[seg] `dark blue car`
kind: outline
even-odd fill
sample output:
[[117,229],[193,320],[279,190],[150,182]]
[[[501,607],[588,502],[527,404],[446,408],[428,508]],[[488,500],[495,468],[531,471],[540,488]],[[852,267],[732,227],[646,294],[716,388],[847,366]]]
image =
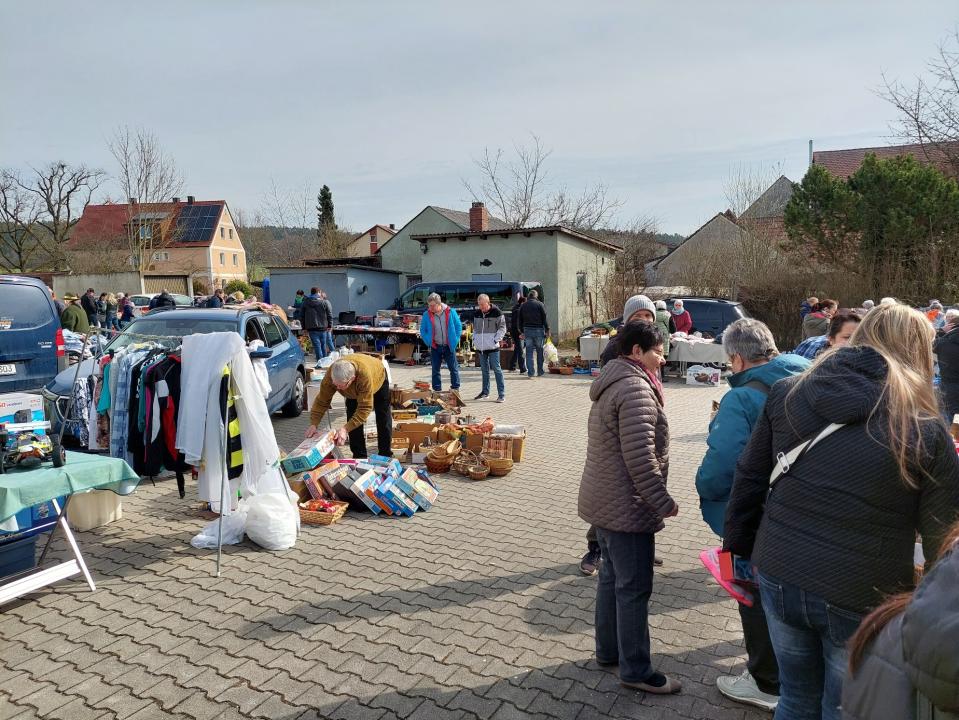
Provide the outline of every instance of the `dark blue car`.
[[[288,418],[301,415],[305,390],[305,360],[301,346],[281,319],[260,310],[240,307],[217,309],[184,309],[153,311],[149,315],[136,319],[109,343],[105,349],[118,349],[136,341],[135,335],[167,336],[178,337],[198,333],[236,331],[247,341],[261,340],[265,346],[251,353],[251,358],[265,358],[272,392],[266,402],[270,414],[281,410]],[[52,409],[48,410],[52,422],[58,427],[67,409],[76,369],[72,367],[59,374],[44,390],[44,395]],[[80,377],[86,377],[92,372],[94,360],[86,360],[80,366]],[[178,343],[170,341],[171,346]]]
[[0,393],[30,391],[39,391],[66,366],[65,347],[58,313],[45,284],[34,278],[0,274]]

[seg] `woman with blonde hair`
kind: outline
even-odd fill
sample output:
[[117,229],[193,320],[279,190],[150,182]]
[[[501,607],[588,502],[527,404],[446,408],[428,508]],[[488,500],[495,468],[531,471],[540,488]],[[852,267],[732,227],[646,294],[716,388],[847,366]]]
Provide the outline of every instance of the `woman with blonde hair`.
[[107,293],[105,300],[105,329],[112,331],[120,331],[118,316],[118,299],[114,293]]
[[915,533],[920,533],[927,562],[934,563],[948,528],[959,512],[959,459],[939,412],[933,385],[932,328],[922,314],[904,305],[883,305],[869,312],[846,345],[822,356],[805,374],[776,382],[739,462],[725,520],[724,548],[751,560],[758,571],[759,589],[780,671],[781,692],[775,720],[812,719],[837,720],[847,661],[846,644],[865,616],[889,595],[912,588]]

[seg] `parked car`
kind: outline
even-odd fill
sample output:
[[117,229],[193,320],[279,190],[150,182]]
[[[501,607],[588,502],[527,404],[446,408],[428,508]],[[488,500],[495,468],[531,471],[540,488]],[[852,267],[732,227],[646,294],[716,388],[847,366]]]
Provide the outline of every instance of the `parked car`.
[[[302,348],[283,321],[256,308],[238,308],[234,309],[189,309],[151,313],[132,322],[106,345],[105,351],[116,350],[137,341],[135,335],[145,335],[181,337],[196,333],[236,331],[248,342],[259,339],[264,342],[264,347],[251,353],[251,358],[265,358],[272,392],[266,402],[270,414],[281,410],[288,418],[301,415],[305,390],[305,360]],[[58,375],[42,390],[47,403],[47,413],[55,429],[59,428],[67,409],[77,367],[71,367]],[[85,378],[92,372],[95,359],[88,359],[81,364],[79,377]]]
[[463,282],[443,282],[419,283],[406,290],[394,303],[393,308],[402,313],[421,314],[427,311],[427,297],[432,293],[438,293],[445,303],[457,311],[465,323],[471,321],[476,309],[476,299],[479,294],[487,294],[493,304],[497,306],[509,317],[516,298],[517,294],[528,295],[530,290],[537,290],[540,301],[545,300],[541,283],[534,281],[465,281]]
[[0,393],[30,391],[39,391],[67,366],[64,340],[58,313],[45,284],[34,278],[0,274]]
[[[141,316],[150,312],[149,305],[150,301],[161,293],[151,293],[147,294],[136,294],[129,296],[135,307],[134,310],[134,316]],[[177,308],[187,308],[194,307],[194,299],[184,294],[170,293],[173,298]]]

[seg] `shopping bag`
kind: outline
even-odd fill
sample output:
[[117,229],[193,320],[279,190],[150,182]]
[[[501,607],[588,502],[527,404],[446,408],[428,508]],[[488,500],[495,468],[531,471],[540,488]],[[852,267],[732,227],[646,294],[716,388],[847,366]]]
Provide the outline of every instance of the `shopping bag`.
[[548,338],[544,345],[544,357],[547,363],[558,363],[559,359],[558,351],[556,347],[552,342],[551,338]]
[[[236,511],[222,517],[222,544],[227,545],[238,544],[243,541],[247,512],[247,505],[246,501],[240,501]],[[216,549],[218,545],[218,539],[220,531],[220,520],[218,519],[207,524],[196,536],[191,539],[191,545],[196,548],[207,549]]]
[[748,607],[752,607],[754,602],[753,593],[742,585],[734,581],[727,579],[724,575],[728,577],[728,573],[723,573],[721,557],[721,548],[715,547],[703,550],[700,554],[700,560],[713,577],[728,594],[740,603]]
[[292,547],[296,541],[299,516],[297,508],[284,493],[269,492],[256,495],[249,499],[249,509],[247,513],[245,531],[250,540],[267,550],[280,550]]

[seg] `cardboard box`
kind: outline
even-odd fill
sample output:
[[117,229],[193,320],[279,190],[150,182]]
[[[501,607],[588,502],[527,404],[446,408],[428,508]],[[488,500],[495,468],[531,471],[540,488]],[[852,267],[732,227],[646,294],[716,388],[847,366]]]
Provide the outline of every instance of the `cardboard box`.
[[307,438],[284,458],[281,461],[282,467],[287,473],[292,474],[316,468],[322,461],[334,448],[333,433],[331,432],[312,438]]
[[394,348],[394,358],[395,360],[404,362],[412,359],[415,348],[416,347],[414,343],[397,343]]
[[409,439],[414,451],[417,450],[424,439],[429,438],[433,440],[437,439],[436,432],[437,428],[432,423],[414,422],[406,422],[402,423],[397,423],[392,434],[393,438],[402,438]]
[[425,481],[419,477],[416,471],[412,469],[407,469],[401,476],[394,481],[395,485],[413,500],[418,506],[424,510],[430,510],[438,498],[438,491]]
[[339,464],[337,460],[333,460],[314,470],[304,472],[299,475],[310,495],[314,499],[320,499],[333,496],[335,492],[333,488],[337,481],[346,476],[348,468]]
[[[0,394],[0,423],[10,425],[28,423],[44,422],[45,418],[43,397],[39,394],[16,392],[14,393]],[[48,426],[29,430],[39,435],[45,435]],[[16,442],[16,437],[11,433],[7,446],[12,447]]]
[[321,384],[319,381],[307,383],[306,390],[307,406],[308,410],[313,404],[320,392]]
[[366,493],[367,488],[371,486],[377,475],[370,469],[354,481],[350,488],[354,496],[358,500],[370,510],[374,515],[378,515],[382,510],[381,506],[373,501]]
[[720,385],[722,373],[721,369],[699,365],[695,365],[687,367],[686,378],[686,384],[690,385],[715,387]]

